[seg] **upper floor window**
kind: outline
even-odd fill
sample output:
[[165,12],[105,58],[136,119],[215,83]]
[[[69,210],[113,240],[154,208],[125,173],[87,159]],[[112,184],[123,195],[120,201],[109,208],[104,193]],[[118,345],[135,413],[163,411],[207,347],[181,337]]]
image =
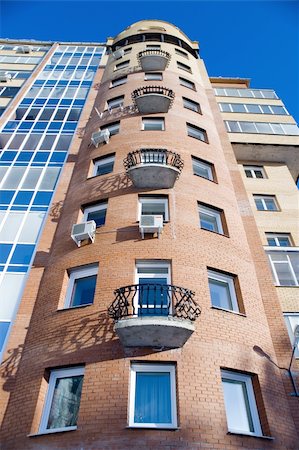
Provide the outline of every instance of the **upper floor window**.
[[235,276],[213,270],[208,270],[208,277],[210,293],[212,305],[214,307],[230,311],[239,312],[239,306],[235,286]]
[[279,210],[275,196],[265,195],[253,195],[257,210],[270,211],[277,211]]
[[127,76],[123,76],[125,77],[122,77],[115,79],[111,81],[111,86],[110,86],[111,88],[116,87],[120,85],[125,84],[127,81]]
[[128,47],[124,49],[122,50],[124,50],[124,54],[126,55],[130,53],[132,49],[132,47]]
[[164,118],[157,118],[159,117],[149,118],[143,117],[142,120],[142,129],[145,131],[155,130],[158,131],[164,131],[165,129],[165,125]]
[[223,392],[224,394],[224,399],[228,429],[232,433],[253,435],[256,436],[262,436],[262,431],[256,401],[256,396],[254,390],[251,375],[225,370],[221,370]]
[[214,179],[214,173],[213,166],[212,164],[192,156],[192,163],[193,171],[194,175],[196,175],[207,179],[213,181]]
[[124,103],[124,95],[116,97],[115,97],[111,99],[107,100],[107,106],[109,110],[120,107],[122,107]]
[[254,166],[244,165],[244,170],[247,178],[266,178],[264,168],[261,166]]
[[183,97],[183,104],[184,108],[189,109],[198,113],[201,113],[201,109],[199,103],[196,102],[187,98]]
[[65,304],[65,308],[71,308],[85,305],[93,303],[94,299],[95,290],[98,270],[98,265],[90,265],[74,269],[69,272],[69,283],[66,295]]
[[157,44],[147,44],[146,46],[146,50],[159,50],[161,49],[161,45]]
[[107,201],[103,201],[103,202],[96,204],[92,206],[85,207],[83,213],[84,213],[83,218],[84,222],[93,220],[96,222],[96,226],[99,227],[104,225],[105,223],[107,208],[108,204]]
[[259,114],[288,115],[287,109],[283,106],[270,105],[254,104],[232,103],[219,103],[220,110],[223,112],[247,113]]
[[226,119],[225,124],[228,132],[237,133],[262,134],[287,135],[292,136],[299,135],[299,129],[296,124],[280,123],[257,122],[241,121],[227,121]]
[[222,221],[223,211],[209,206],[209,207],[199,203],[198,206],[200,222],[200,226],[201,228],[206,230],[215,232],[220,234],[224,234],[223,226]]
[[84,367],[71,367],[73,368],[53,370],[50,373],[49,383],[39,431],[41,433],[60,431],[75,430],[77,427],[77,423],[82,389],[84,372]]
[[188,55],[189,54],[184,51],[180,49],[176,48],[175,49],[175,53],[180,56],[185,57],[183,58],[189,59]]
[[181,85],[190,89],[195,90],[196,90],[195,83],[194,83],[191,81],[181,77],[179,77],[180,85]]
[[142,215],[162,215],[163,217],[163,221],[168,221],[169,219],[168,204],[168,198],[164,196],[140,196],[139,199],[139,212],[140,210],[139,218],[141,214]]
[[120,121],[115,122],[111,123],[110,123],[106,125],[100,127],[102,128],[99,129],[103,130],[108,129],[110,133],[110,137],[111,136],[118,134],[120,129]]
[[126,60],[126,61],[121,62],[115,65],[114,70],[115,71],[125,68],[129,66],[130,60]]
[[294,251],[278,250],[267,250],[266,252],[268,256],[275,284],[279,286],[299,286],[299,251],[294,249]]
[[182,70],[186,71],[190,73],[192,73],[191,67],[178,61],[177,62],[177,67]]
[[252,89],[240,88],[242,89],[230,88],[216,88],[214,89],[216,97],[217,96],[229,96],[234,97],[255,98],[267,98],[276,99],[278,98],[276,94],[273,90],[263,89],[265,90]]
[[208,142],[207,135],[206,131],[192,124],[188,123],[187,124],[187,132],[188,136],[195,138],[204,142]]
[[[296,326],[299,326],[299,312],[291,312],[289,313],[284,313],[284,318],[286,323],[291,345],[294,346],[295,338],[294,334]],[[297,347],[295,351],[295,357],[299,359],[299,343],[298,341]]]
[[145,77],[144,79],[148,81],[151,80],[161,81],[163,78],[163,76],[161,72],[147,72],[145,73]]
[[278,233],[280,234],[272,233],[266,233],[266,235],[268,246],[281,247],[291,247],[292,245],[291,237],[289,233]]
[[115,155],[111,155],[109,156],[105,156],[101,158],[96,160],[93,162],[94,166],[93,171],[93,176],[99,176],[107,174],[112,172],[114,167]]

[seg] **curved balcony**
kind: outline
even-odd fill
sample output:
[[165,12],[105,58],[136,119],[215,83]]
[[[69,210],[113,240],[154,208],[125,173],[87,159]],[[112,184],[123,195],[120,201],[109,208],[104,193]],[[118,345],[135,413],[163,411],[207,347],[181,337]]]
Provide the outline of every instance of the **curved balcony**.
[[179,176],[182,170],[184,163],[179,154],[165,149],[139,149],[139,150],[128,153],[127,158],[124,159],[124,165],[127,175],[132,181],[135,187],[142,188],[164,189],[168,189],[173,187],[176,180]]
[[141,284],[122,287],[114,291],[115,297],[114,301],[108,310],[109,316],[114,319],[115,323],[114,329],[122,343],[126,347],[157,347],[178,348],[183,346],[195,330],[194,322],[201,313],[200,308],[194,300],[194,292],[178,286],[159,284],[150,284]]
[[171,56],[168,52],[158,49],[148,49],[138,53],[137,58],[139,63],[142,68],[142,70],[146,72],[151,71],[164,71],[170,62]]
[[134,104],[138,109],[141,114],[166,113],[172,105],[175,96],[174,92],[170,89],[164,87],[158,86],[146,86],[134,90],[131,96]]

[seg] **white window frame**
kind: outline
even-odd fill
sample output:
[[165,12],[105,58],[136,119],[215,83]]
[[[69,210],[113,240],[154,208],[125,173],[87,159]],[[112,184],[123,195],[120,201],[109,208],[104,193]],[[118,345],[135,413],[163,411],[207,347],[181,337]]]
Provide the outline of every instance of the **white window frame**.
[[[214,181],[214,176],[212,168],[213,166],[211,163],[200,160],[193,156],[191,157],[192,161],[192,164],[193,174],[202,178],[207,179],[211,181]],[[205,168],[208,172],[208,177],[204,177],[194,172],[194,166],[200,166]]]
[[110,99],[107,100],[107,108],[108,110],[112,110],[116,108],[123,107],[124,101],[124,95],[119,95],[121,96],[114,97]]
[[[266,211],[275,212],[279,211],[279,209],[277,201],[275,196],[267,195],[259,195],[253,194],[254,203],[256,199],[261,201],[264,209],[261,210],[257,208],[257,207],[256,203],[255,203],[257,211]],[[268,209],[266,203],[265,204],[265,199],[269,199],[271,198],[273,200],[276,207],[276,209],[272,210],[273,209]]]
[[60,428],[47,429],[47,425],[52,404],[55,386],[57,379],[61,378],[84,375],[84,367],[76,367],[78,368],[59,369],[51,371],[49,381],[46,397],[41,420],[38,434],[45,434],[59,432],[68,431],[77,429],[77,425],[68,427]]
[[[252,378],[250,375],[233,372],[225,370],[221,370],[221,378],[223,384],[223,378],[228,379],[234,381],[239,381],[245,383],[247,394],[249,406],[249,410],[252,420],[254,431],[252,432],[247,432],[243,430],[235,429],[228,429],[229,432],[233,433],[242,434],[246,434],[254,436],[263,436],[260,420],[257,406],[255,398],[254,390],[252,382]],[[226,415],[228,417],[229,410],[228,412],[225,407]]]
[[[187,136],[191,137],[201,141],[202,142],[208,143],[208,139],[207,135],[206,130],[205,130],[201,128],[196,125],[186,122],[187,132]],[[193,131],[193,134],[190,134],[190,132],[192,133]],[[200,137],[203,136],[203,139]]]
[[138,201],[139,205],[138,206],[138,217],[137,221],[140,221],[140,219],[142,211],[142,204],[149,203],[151,203],[164,204],[165,218],[163,221],[164,223],[169,221],[169,214],[168,201],[168,197],[161,197],[139,196]]
[[177,68],[186,72],[192,74],[192,70],[191,67],[186,64],[183,63],[179,61],[177,61]]
[[130,60],[126,60],[116,64],[114,68],[114,71],[117,71],[128,67],[130,63]]
[[[145,131],[165,131],[165,119],[163,117],[158,118],[154,118],[142,117],[142,130]],[[158,130],[146,130],[144,126],[146,121],[148,121],[148,123],[154,123],[155,121],[162,124],[162,128]]]
[[187,53],[184,51],[178,48],[175,48],[175,54],[176,54],[183,57],[187,59],[189,59],[188,53]]
[[[153,80],[158,81],[162,81],[163,79],[163,73],[161,72],[145,72],[144,79],[144,80],[148,81]],[[158,76],[160,77],[157,77]]]
[[[191,99],[184,97],[182,97],[183,101],[183,106],[184,108],[192,111],[201,114],[201,110],[200,105],[199,103]],[[189,107],[188,105],[189,103]]]
[[[286,324],[287,329],[290,340],[290,342],[293,349],[294,346],[294,340],[295,342],[294,332],[296,325],[299,325],[299,311],[297,312],[291,312],[283,313]],[[297,324],[295,324],[294,329],[292,325],[291,326],[290,318],[291,317],[296,317],[297,319]],[[295,356],[295,358],[299,358],[299,343],[298,341],[297,347],[294,354]]]
[[[173,429],[177,428],[177,412],[176,389],[176,372],[175,365],[171,364],[163,364],[135,363],[131,365],[130,376],[130,390],[129,413],[129,427],[147,428],[162,429],[164,428]],[[144,423],[134,422],[135,408],[136,382],[136,372],[160,372],[162,373],[169,372],[170,376],[170,389],[171,405],[171,409],[172,423]]]
[[116,78],[116,79],[111,81],[110,89],[111,88],[112,88],[123,85],[123,84],[127,83],[127,76],[122,77]]
[[[207,231],[213,232],[224,235],[223,225],[222,224],[221,212],[217,210],[212,207],[209,207],[202,205],[199,202],[198,206],[199,218],[199,222],[200,228]],[[200,215],[202,213],[215,218],[217,224],[218,230],[211,230],[201,227],[201,224]]]
[[[115,155],[111,156],[103,157],[97,160],[93,161],[93,175],[94,177],[99,176],[103,176],[101,175],[97,175],[97,171],[98,167],[99,167],[108,163],[109,163],[113,162],[114,164],[115,159]],[[110,173],[112,173],[111,171]]]
[[[108,129],[109,133],[110,133],[110,137],[119,133],[120,131],[120,121],[116,121],[109,124],[105,125],[100,128],[100,131],[103,131]],[[117,128],[117,131],[114,131],[116,130]],[[112,132],[111,130],[112,128]],[[115,130],[114,129],[115,127]]]
[[[281,247],[281,248],[286,249],[290,247],[293,247],[290,233],[273,233],[267,232],[265,233],[269,249],[270,248]],[[281,246],[279,240],[279,238],[287,238],[289,242],[290,245],[288,246]],[[274,239],[275,243],[275,246],[273,246],[269,245],[268,240],[268,238],[273,239]]]
[[238,313],[240,312],[239,307],[238,301],[235,288],[235,284],[234,281],[235,277],[212,270],[208,269],[208,281],[213,280],[222,282],[227,284],[229,290],[231,302],[232,304],[232,309],[223,308],[212,303],[212,297],[211,299],[211,303],[213,308],[215,308],[227,311],[232,311]]
[[87,218],[89,213],[92,212],[99,211],[105,209],[107,210],[108,206],[108,201],[103,202],[99,203],[91,206],[84,207],[83,211],[83,215],[82,222],[87,222],[88,220]]
[[[266,177],[265,171],[263,166],[257,166],[243,165],[244,171],[250,171],[250,172],[252,176],[251,178],[260,179],[265,179]],[[262,174],[262,178],[258,178],[256,175],[255,171],[260,171]],[[247,177],[246,173],[245,172],[246,177],[249,178],[251,177]]]
[[[294,247],[274,247],[268,246],[270,247],[266,247],[266,251],[270,264],[272,271],[273,276],[275,281],[275,285],[280,286],[286,287],[289,286],[293,287],[295,286],[299,286],[299,283],[291,261],[288,254],[287,253],[288,251],[298,252],[298,248]],[[288,266],[291,275],[295,284],[291,285],[288,285],[280,284],[280,281],[276,271],[276,265],[279,264],[283,264]],[[281,254],[282,254],[286,253],[287,260],[287,261],[283,260],[279,261],[272,261],[271,254],[270,256],[269,252],[277,252]]]
[[146,50],[159,50],[161,49],[161,45],[159,44],[146,44]]
[[194,91],[196,91],[196,88],[195,83],[189,80],[182,77],[179,77],[180,86],[181,85],[185,87]]
[[76,308],[84,306],[87,306],[88,304],[73,306],[71,305],[72,295],[76,280],[94,275],[98,275],[98,265],[96,264],[92,264],[94,265],[90,265],[72,269],[69,272],[69,280],[65,299],[64,308],[65,309],[69,309]]

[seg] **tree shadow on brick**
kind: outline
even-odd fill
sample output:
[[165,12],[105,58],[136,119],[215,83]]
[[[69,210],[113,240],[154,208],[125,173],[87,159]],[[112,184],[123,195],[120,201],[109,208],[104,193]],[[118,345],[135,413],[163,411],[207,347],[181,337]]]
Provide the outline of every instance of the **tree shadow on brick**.
[[15,383],[18,366],[20,361],[24,346],[23,343],[16,348],[8,350],[8,356],[2,362],[0,369],[0,377],[4,379],[5,381],[3,385],[3,391],[10,392],[14,390]]

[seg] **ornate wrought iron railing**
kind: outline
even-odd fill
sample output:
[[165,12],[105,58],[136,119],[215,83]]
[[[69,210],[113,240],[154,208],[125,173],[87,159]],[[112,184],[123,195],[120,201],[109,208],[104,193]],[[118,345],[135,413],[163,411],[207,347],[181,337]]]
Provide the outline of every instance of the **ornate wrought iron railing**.
[[165,149],[140,149],[129,153],[124,160],[124,166],[126,170],[128,170],[138,165],[155,164],[170,166],[176,168],[181,173],[184,163],[179,154]]
[[147,49],[149,50],[144,50],[138,53],[137,55],[137,59],[140,65],[140,59],[144,57],[151,56],[159,56],[163,57],[167,59],[167,67],[171,58],[171,54],[166,51],[158,49]]
[[169,98],[170,102],[169,108],[171,107],[175,96],[174,92],[171,89],[160,86],[146,86],[135,89],[132,93],[131,96],[134,104],[136,105],[136,99],[137,99],[142,96],[152,94],[161,95]]
[[141,284],[122,287],[114,291],[115,299],[108,310],[108,315],[116,321],[125,317],[138,316],[171,316],[195,321],[202,311],[199,306],[194,300],[194,292],[185,288],[171,285],[157,284],[152,284]]

